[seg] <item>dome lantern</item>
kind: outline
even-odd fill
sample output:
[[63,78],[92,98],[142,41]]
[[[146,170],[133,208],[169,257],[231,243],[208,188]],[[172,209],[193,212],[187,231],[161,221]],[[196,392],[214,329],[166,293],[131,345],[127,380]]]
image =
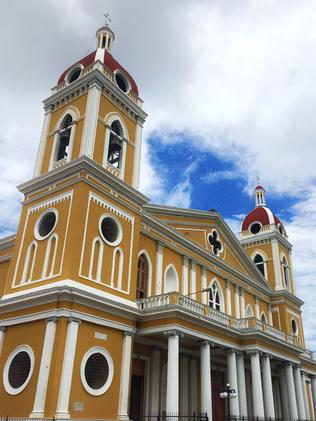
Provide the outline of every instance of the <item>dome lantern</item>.
[[97,42],[97,49],[101,49],[103,50],[110,51],[112,46],[112,44],[115,38],[115,34],[114,33],[109,26],[109,24],[111,21],[109,14],[108,13],[105,15],[105,24],[103,27],[99,28],[96,34]]
[[254,191],[255,197],[256,207],[261,206],[266,206],[265,192],[264,188],[260,185],[257,185]]

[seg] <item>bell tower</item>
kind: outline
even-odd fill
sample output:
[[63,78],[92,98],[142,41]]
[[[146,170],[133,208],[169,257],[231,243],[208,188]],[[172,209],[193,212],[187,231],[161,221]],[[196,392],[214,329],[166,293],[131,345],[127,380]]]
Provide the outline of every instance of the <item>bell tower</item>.
[[60,168],[85,155],[128,184],[137,189],[139,185],[139,175],[142,127],[147,115],[142,109],[142,101],[139,96],[138,89],[135,81],[125,68],[118,63],[111,54],[112,47],[116,36],[109,25],[110,19],[106,14],[106,22],[96,33],[96,50],[69,67],[61,74],[56,85],[52,90],[52,94],[44,102],[45,115],[39,148],[34,171],[34,178]]

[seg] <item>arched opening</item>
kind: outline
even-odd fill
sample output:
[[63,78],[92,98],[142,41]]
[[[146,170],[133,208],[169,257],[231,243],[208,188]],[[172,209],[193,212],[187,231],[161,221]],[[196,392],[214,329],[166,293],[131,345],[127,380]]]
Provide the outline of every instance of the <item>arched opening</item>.
[[57,140],[56,157],[55,161],[58,161],[67,158],[69,152],[70,138],[72,128],[73,120],[71,115],[67,114],[62,121],[62,122],[59,129],[58,139]]
[[96,238],[95,238],[92,245],[90,263],[89,274],[89,278],[93,279],[99,282],[101,282],[102,265],[103,255],[103,243],[99,237],[98,237]]
[[246,310],[246,316],[247,318],[254,317],[254,314],[252,309],[250,305],[251,304],[248,304]]
[[282,261],[282,265],[283,273],[284,283],[287,289],[288,288],[289,290],[290,286],[290,282],[289,269],[287,261],[285,256],[283,256]]
[[145,255],[143,254],[138,257],[137,276],[136,297],[138,299],[146,298],[148,295],[148,278],[149,268],[148,261]]
[[110,127],[110,134],[108,151],[107,160],[113,167],[117,168],[121,168],[122,159],[123,141],[123,136],[122,138],[123,132],[122,127],[119,121],[115,120]]
[[265,277],[265,266],[263,257],[259,254],[257,253],[254,257],[254,263],[259,271],[261,272],[264,277]]
[[29,246],[27,250],[25,260],[22,277],[21,283],[30,282],[32,279],[35,261],[37,248],[37,244],[34,240]]
[[171,264],[167,269],[165,273],[165,280],[164,291],[165,293],[172,292],[177,292],[178,290],[178,277],[177,273],[175,269]]
[[46,250],[42,275],[43,278],[54,275],[55,264],[57,251],[58,236],[55,233],[54,235],[50,237],[48,241]]
[[264,312],[262,312],[261,315],[261,322],[267,324],[267,320],[266,316]]
[[123,261],[123,253],[120,247],[118,247],[114,250],[113,255],[112,271],[111,280],[111,286],[118,289],[122,289],[122,281]]
[[211,285],[210,289],[211,288],[209,292],[209,307],[210,307],[216,310],[221,311],[221,299],[219,289],[217,282],[215,282]]

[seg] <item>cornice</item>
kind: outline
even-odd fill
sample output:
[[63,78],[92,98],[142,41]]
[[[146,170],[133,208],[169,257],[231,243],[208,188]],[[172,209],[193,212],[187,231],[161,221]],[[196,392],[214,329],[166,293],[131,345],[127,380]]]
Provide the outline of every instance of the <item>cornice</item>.
[[5,250],[9,248],[13,248],[14,247],[16,238],[15,235],[10,235],[12,236],[3,237],[5,238],[0,239],[0,251]]
[[259,233],[254,235],[244,236],[239,235],[238,238],[239,242],[243,245],[248,245],[262,241],[271,240],[275,239],[285,247],[286,249],[291,250],[292,248],[292,244],[278,233],[277,231],[274,231],[270,232],[265,232]]
[[273,299],[281,299],[282,301],[287,300],[299,306],[302,306],[304,303],[301,299],[284,289],[285,290],[273,291]]
[[144,123],[147,117],[146,111],[144,111],[124,93],[110,80],[106,76],[100,69],[104,69],[104,65],[99,61],[95,62],[91,71],[87,73],[76,81],[53,94],[43,101],[45,110],[47,110],[70,95],[74,92],[93,85],[101,89],[105,89],[112,93],[113,95],[139,119],[141,123]]
[[61,167],[32,179],[18,186],[18,189],[26,196],[38,190],[42,190],[58,182],[65,180],[66,177],[70,177],[83,171],[85,171],[89,174],[94,176],[97,180],[109,186],[114,190],[120,193],[141,206],[148,203],[149,199],[141,193],[120,179],[116,177],[103,167],[91,159],[84,155],[68,163]]

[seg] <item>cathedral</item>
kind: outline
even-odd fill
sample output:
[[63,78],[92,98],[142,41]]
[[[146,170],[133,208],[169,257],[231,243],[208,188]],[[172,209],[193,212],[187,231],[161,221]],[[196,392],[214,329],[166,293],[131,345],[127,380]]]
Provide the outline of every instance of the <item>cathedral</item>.
[[305,346],[301,314],[302,301],[296,295],[291,256],[292,248],[284,226],[267,206],[265,189],[257,184],[254,193],[255,208],[243,219],[239,236],[234,234],[218,212],[178,208],[153,204],[138,190],[143,126],[147,117],[135,80],[111,54],[115,34],[106,23],[96,34],[96,50],[63,71],[44,104],[45,113],[33,178],[17,187],[24,196],[19,224],[15,235],[0,239],[0,417],[14,418],[104,420],[203,420],[246,419],[315,420],[316,406],[316,362]]

